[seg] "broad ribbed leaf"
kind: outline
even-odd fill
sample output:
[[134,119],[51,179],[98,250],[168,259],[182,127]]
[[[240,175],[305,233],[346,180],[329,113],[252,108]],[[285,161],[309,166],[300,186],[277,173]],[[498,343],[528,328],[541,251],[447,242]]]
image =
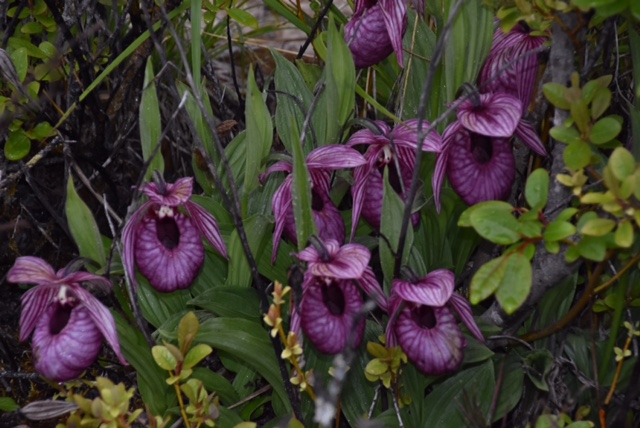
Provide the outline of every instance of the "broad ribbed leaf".
[[233,318],[242,318],[257,321],[260,319],[260,302],[257,293],[254,289],[246,287],[230,286],[216,286],[189,301],[188,304],[201,307],[218,316]]
[[268,154],[271,148],[273,137],[273,126],[271,122],[271,116],[261,92],[256,83],[253,69],[251,66],[247,81],[247,92],[245,108],[246,130],[245,156],[246,160],[244,170],[245,174],[244,187],[245,197],[258,186],[258,175],[262,166],[262,161]]
[[101,236],[95,220],[90,210],[77,193],[73,181],[73,177],[70,173],[67,185],[67,193],[65,206],[65,210],[69,229],[79,250],[80,255],[95,261],[102,267],[106,265],[106,258]]
[[268,337],[268,333],[260,324],[243,319],[233,318],[215,318],[206,320],[201,323],[200,332],[198,336],[198,341],[209,345],[216,349],[230,353],[265,378],[272,386],[290,413],[291,407],[285,390],[274,351]]
[[157,147],[160,143],[160,138],[162,131],[162,125],[158,98],[155,85],[152,58],[150,57],[147,61],[143,86],[143,90],[140,102],[139,115],[140,137],[144,162],[150,162],[149,166],[145,173],[145,180],[150,181],[153,171],[164,172],[164,162],[161,151]]
[[[250,287],[252,282],[252,274],[237,230],[234,230],[229,240],[229,268],[227,280],[225,284],[230,286],[245,287]],[[249,246],[255,258],[267,250],[271,231],[269,219],[263,215],[254,215],[244,220],[244,226]]]

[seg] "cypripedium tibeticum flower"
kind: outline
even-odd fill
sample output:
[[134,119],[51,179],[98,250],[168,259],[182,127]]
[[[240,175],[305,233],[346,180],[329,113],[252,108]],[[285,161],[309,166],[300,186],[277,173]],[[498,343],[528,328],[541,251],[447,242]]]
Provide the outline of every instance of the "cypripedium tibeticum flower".
[[345,27],[345,40],[351,50],[356,68],[365,68],[379,63],[395,51],[399,65],[403,67],[403,54],[402,39],[407,27],[407,8],[405,0],[355,0],[355,8],[354,15]]
[[479,76],[479,84],[481,91],[489,93],[494,92],[506,93],[512,95],[521,101],[522,114],[525,113],[531,101],[538,71],[538,54],[531,52],[542,46],[547,39],[542,36],[532,34],[525,26],[518,24],[510,32],[505,33],[499,28],[495,30],[492,47]]
[[442,150],[438,153],[433,179],[434,197],[438,210],[440,206],[440,190],[446,173],[453,188],[467,204],[472,205],[483,201],[508,198],[515,178],[515,161],[510,142],[513,136],[517,136],[520,140],[538,154],[546,156],[546,150],[532,126],[522,119],[522,105],[520,99],[505,93],[490,93],[488,94],[476,94],[470,99],[459,103],[457,114],[458,120],[449,125],[442,136]]
[[465,299],[454,292],[454,274],[447,270],[435,270],[423,278],[413,278],[408,281],[394,279],[389,306],[391,313],[386,335],[387,347],[392,348],[399,345],[412,363],[421,371],[428,375],[439,375],[456,370],[461,364],[466,341],[451,310],[456,312],[474,337],[483,342],[485,341],[473,318],[469,304]]
[[[313,150],[306,159],[307,165],[311,180],[312,206],[313,216],[321,239],[332,239],[342,243],[345,238],[345,229],[344,222],[338,210],[329,197],[332,171],[345,168],[353,168],[365,163],[364,157],[354,149],[340,145],[328,145]],[[274,194],[272,201],[272,207],[276,225],[274,231],[272,261],[276,260],[280,239],[283,235],[297,245],[297,241],[292,200],[292,174],[289,174]],[[280,171],[291,173],[293,169],[291,163],[280,161],[270,167],[265,173],[260,175],[260,181],[264,182],[269,174]]]
[[[353,202],[353,210],[351,236],[355,234],[356,227],[361,216],[378,231],[380,227],[383,198],[383,176],[384,168],[388,166],[390,184],[399,196],[404,199],[406,194],[409,190],[414,169],[418,138],[417,131],[418,120],[412,119],[391,129],[386,123],[375,120],[374,125],[378,130],[377,134],[369,129],[360,130],[353,134],[347,143],[348,146],[369,145],[364,155],[366,163],[354,169],[354,184],[352,188]],[[431,131],[424,139],[422,150],[426,152],[439,152],[441,148],[441,139],[437,132]],[[412,220],[414,227],[419,220],[419,213],[414,213]],[[423,120],[422,129],[426,130],[431,125]]]
[[33,333],[32,346],[36,370],[45,377],[58,382],[64,382],[76,378],[95,361],[101,349],[103,340],[107,341],[122,364],[128,364],[121,353],[114,320],[108,309],[95,297],[81,286],[82,282],[91,281],[98,285],[110,287],[111,282],[100,276],[85,272],[68,272],[69,267],[55,272],[51,266],[40,258],[28,256],[18,258],[7,274],[7,281],[14,283],[37,284],[22,296],[22,310],[20,320],[20,341],[24,341]]
[[315,238],[312,245],[298,254],[297,258],[308,263],[304,278],[302,299],[299,314],[294,310],[292,317],[292,328],[300,326],[305,335],[320,352],[327,354],[335,354],[344,350],[353,334],[353,346],[358,346],[362,340],[365,324],[360,312],[363,306],[363,301],[360,290],[375,300],[383,310],[387,309],[386,298],[371,269],[368,265],[371,256],[367,248],[358,244],[348,244],[341,247],[336,240],[327,240],[323,242]]
[[201,238],[201,234],[223,257],[227,257],[227,251],[216,220],[212,215],[199,205],[189,200],[192,194],[193,178],[182,178],[173,183],[164,183],[161,177],[157,176],[157,182],[149,183],[140,188],[149,199],[133,215],[123,230],[123,259],[126,271],[133,284],[136,284],[135,273],[135,264],[155,289],[162,292],[170,292],[189,287],[199,272],[204,262],[204,248]]

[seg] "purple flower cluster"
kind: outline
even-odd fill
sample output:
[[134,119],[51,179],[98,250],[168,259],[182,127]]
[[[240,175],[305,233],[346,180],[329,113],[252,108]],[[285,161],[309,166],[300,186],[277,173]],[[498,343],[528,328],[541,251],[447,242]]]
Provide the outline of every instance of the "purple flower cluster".
[[96,298],[79,284],[90,281],[98,285],[111,287],[111,282],[100,276],[85,272],[70,272],[68,267],[57,272],[42,259],[28,256],[18,258],[7,275],[7,281],[14,283],[37,284],[23,295],[20,322],[20,341],[24,341],[33,333],[32,347],[36,370],[44,376],[54,381],[63,382],[76,378],[95,361],[102,347],[103,340],[107,341],[122,364],[127,364],[121,353],[114,320],[108,309]]
[[546,150],[532,126],[523,119],[531,99],[537,73],[538,59],[531,51],[540,47],[545,41],[544,37],[531,35],[519,24],[509,33],[505,34],[500,29],[496,30],[491,51],[481,71],[479,81],[481,93],[458,104],[458,119],[445,130],[442,141],[442,149],[438,156],[433,182],[436,205],[440,208],[439,192],[446,174],[454,189],[467,204],[472,205],[482,201],[508,198],[515,176],[515,160],[511,147],[511,140],[515,136],[540,156],[546,156]]

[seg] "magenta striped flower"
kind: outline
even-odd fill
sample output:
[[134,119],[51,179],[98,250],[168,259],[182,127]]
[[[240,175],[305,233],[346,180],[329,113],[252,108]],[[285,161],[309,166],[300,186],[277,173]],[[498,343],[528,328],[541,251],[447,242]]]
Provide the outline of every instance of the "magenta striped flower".
[[408,281],[394,280],[389,304],[391,316],[387,329],[387,347],[393,347],[399,345],[412,363],[424,374],[433,376],[455,371],[463,361],[463,352],[466,342],[452,312],[457,313],[470,332],[483,343],[484,339],[473,318],[469,303],[463,298],[454,292],[454,274],[446,270],[435,270],[423,278],[413,278]]
[[[398,195],[404,198],[409,189],[414,169],[418,138],[417,131],[418,120],[414,119],[398,125],[392,129],[386,124],[380,121],[373,122],[380,132],[375,133],[369,129],[362,129],[353,134],[347,143],[348,146],[369,145],[364,155],[366,163],[354,169],[354,184],[352,188],[353,206],[351,236],[353,236],[361,215],[376,230],[380,230],[383,196],[383,176],[384,168],[388,166],[390,183]],[[424,139],[422,150],[426,152],[439,152],[441,148],[441,137],[433,130]],[[412,217],[412,221],[415,226],[419,220],[419,213],[415,213]],[[429,122],[423,121],[422,127],[426,130],[429,126]]]
[[399,65],[403,67],[403,56],[402,39],[407,27],[407,8],[404,0],[355,0],[355,8],[354,15],[345,27],[345,39],[352,53],[356,67],[361,68],[372,66],[382,61],[395,51]]
[[179,179],[174,183],[164,183],[160,178],[158,183],[149,183],[143,186],[141,190],[149,199],[133,215],[123,230],[124,263],[126,271],[132,282],[136,285],[135,264],[155,289],[161,292],[170,292],[189,287],[199,272],[204,262],[204,249],[201,236],[205,237],[209,242],[223,257],[227,257],[226,247],[222,238],[217,222],[213,216],[203,208],[190,200],[193,184],[193,177]]
[[368,263],[371,257],[368,248],[358,244],[348,244],[341,247],[336,240],[326,240],[324,243],[318,239],[313,239],[314,244],[298,254],[298,259],[307,263],[307,270],[304,277],[302,300],[300,304],[300,315],[294,310],[292,317],[292,330],[301,327],[305,335],[320,352],[327,354],[334,354],[342,351],[348,344],[350,336],[354,334],[354,346],[359,346],[363,336],[365,323],[363,317],[356,323],[356,319],[363,306],[361,290],[374,299],[383,310],[387,310],[387,300]]
[[7,275],[7,281],[14,283],[37,284],[23,295],[20,322],[20,341],[24,341],[33,333],[32,346],[36,370],[45,377],[57,382],[65,382],[76,378],[95,362],[105,338],[122,364],[128,365],[121,352],[113,317],[107,308],[96,298],[79,284],[88,281],[111,288],[111,282],[100,276],[84,272],[68,272],[69,267],[55,272],[52,267],[40,258],[27,256],[18,258]]
[[475,98],[461,102],[458,107],[458,120],[449,125],[443,134],[442,149],[437,158],[433,179],[434,197],[438,209],[440,209],[440,190],[446,174],[459,196],[469,205],[488,200],[504,199],[509,196],[515,177],[515,160],[511,147],[511,141],[514,135],[539,155],[546,156],[546,151],[533,127],[522,119],[521,102],[514,96],[504,93],[477,94]]
[[523,25],[518,24],[508,33],[504,33],[500,28],[496,29],[492,47],[479,76],[479,82],[482,92],[496,92],[509,94],[521,100],[522,113],[525,113],[531,101],[538,71],[538,53],[528,53],[541,47],[547,41],[545,37],[534,35]]
[[[365,163],[363,156],[353,149],[339,145],[328,145],[314,150],[307,156],[307,166],[311,179],[312,206],[313,216],[321,239],[332,239],[340,243],[344,242],[345,236],[345,229],[344,222],[338,210],[329,197],[332,171],[344,168],[353,168]],[[292,199],[292,177],[290,173],[274,194],[272,201],[272,206],[276,224],[273,239],[272,263],[276,259],[280,241],[283,235],[297,245],[297,240]],[[290,162],[280,161],[270,167],[265,173],[260,175],[260,181],[264,182],[271,173],[281,171],[291,173],[293,168]]]

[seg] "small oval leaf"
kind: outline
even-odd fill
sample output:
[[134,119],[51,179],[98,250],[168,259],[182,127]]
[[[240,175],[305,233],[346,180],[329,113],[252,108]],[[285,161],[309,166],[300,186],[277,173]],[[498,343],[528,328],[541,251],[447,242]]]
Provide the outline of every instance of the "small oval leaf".
[[177,361],[170,351],[164,346],[157,345],[152,348],[152,354],[155,361],[157,365],[163,369],[168,371],[173,370],[177,367]]

